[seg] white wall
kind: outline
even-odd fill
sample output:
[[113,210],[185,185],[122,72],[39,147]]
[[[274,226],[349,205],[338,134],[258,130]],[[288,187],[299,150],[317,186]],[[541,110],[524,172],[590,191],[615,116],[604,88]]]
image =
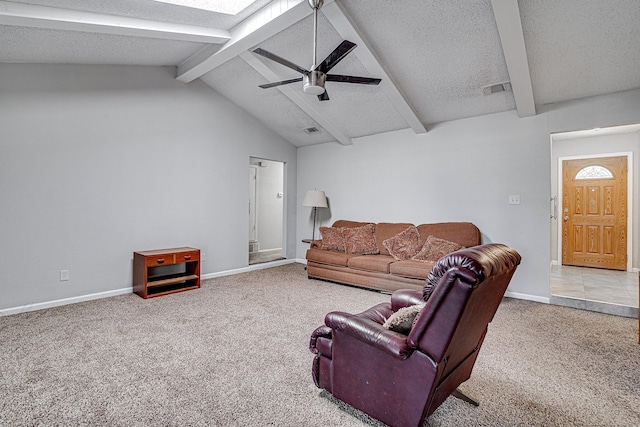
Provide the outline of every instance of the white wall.
[[[286,162],[285,215],[292,219],[286,231],[287,257],[295,257],[295,197],[286,198],[286,194],[296,195],[296,149],[198,80],[187,85],[174,80],[174,68],[145,67],[0,64],[0,277],[0,309],[20,307],[55,300],[122,289],[132,286],[132,251],[182,246],[196,246],[208,255],[202,266],[203,274],[248,266],[248,188],[247,171],[250,155]],[[69,282],[58,281],[61,268],[70,270]]]
[[[353,146],[342,146],[332,143],[298,149],[298,202],[300,206],[305,190],[312,188],[326,191],[331,207],[327,210],[321,210],[324,226],[340,219],[380,222],[407,222],[418,223],[449,221],[471,221],[482,231],[483,242],[498,242],[508,244],[520,252],[523,260],[509,288],[509,293],[543,301],[549,297],[550,227],[550,133],[631,123],[640,120],[640,90],[542,107],[535,117],[518,118],[515,112],[507,112],[435,125],[427,134],[417,135],[408,130],[355,139]],[[311,228],[311,218],[307,210],[300,208],[298,212],[298,236],[308,235]],[[520,194],[521,205],[508,205],[509,194]],[[298,257],[303,258],[308,245],[298,242]]]

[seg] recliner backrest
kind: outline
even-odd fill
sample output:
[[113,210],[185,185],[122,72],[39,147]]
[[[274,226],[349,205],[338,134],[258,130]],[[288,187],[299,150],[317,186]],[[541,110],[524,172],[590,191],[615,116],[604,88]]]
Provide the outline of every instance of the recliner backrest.
[[425,293],[433,286],[433,290],[424,308],[417,319],[408,337],[408,344],[426,353],[437,363],[447,360],[448,370],[452,369],[472,352],[482,340],[488,324],[492,319],[520,260],[520,255],[508,246],[497,244],[488,244],[465,249],[453,253],[439,260],[433,268],[425,285]]

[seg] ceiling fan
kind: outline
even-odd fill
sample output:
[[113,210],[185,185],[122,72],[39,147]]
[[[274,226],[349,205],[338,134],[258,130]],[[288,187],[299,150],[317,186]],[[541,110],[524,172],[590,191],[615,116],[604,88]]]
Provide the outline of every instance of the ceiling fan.
[[325,81],[376,85],[380,83],[381,79],[362,77],[331,74],[327,74],[330,70],[357,46],[355,43],[345,40],[318,65],[316,65],[317,53],[317,16],[318,10],[323,6],[323,0],[307,0],[314,13],[314,31],[313,64],[310,70],[305,69],[285,59],[265,50],[257,47],[253,52],[257,54],[279,63],[302,74],[302,77],[261,85],[259,87],[265,89],[297,82],[303,81],[303,91],[308,94],[317,95],[320,101],[330,100],[325,88]]

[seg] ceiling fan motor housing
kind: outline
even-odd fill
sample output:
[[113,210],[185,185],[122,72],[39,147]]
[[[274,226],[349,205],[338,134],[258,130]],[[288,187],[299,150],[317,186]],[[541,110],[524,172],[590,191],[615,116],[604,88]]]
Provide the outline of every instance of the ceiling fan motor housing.
[[324,87],[326,78],[326,74],[320,71],[315,70],[308,73],[304,74],[303,79],[303,91],[308,94],[313,95],[320,95],[324,93],[325,89]]

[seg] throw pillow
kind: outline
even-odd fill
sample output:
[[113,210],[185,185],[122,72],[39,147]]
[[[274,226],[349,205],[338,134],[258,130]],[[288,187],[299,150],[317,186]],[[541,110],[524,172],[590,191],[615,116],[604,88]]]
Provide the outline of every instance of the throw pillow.
[[454,242],[453,242],[430,235],[427,239],[422,248],[412,259],[422,261],[436,261],[448,254],[463,248],[464,247]]
[[419,252],[422,245],[419,233],[415,226],[412,226],[390,238],[383,241],[383,245],[397,261],[406,260],[410,259]]
[[321,227],[319,228],[322,238],[322,249],[331,251],[346,252],[345,243],[343,233],[343,228],[325,227]]
[[343,228],[343,234],[347,253],[367,255],[368,254],[378,254],[379,250],[375,236],[375,224],[368,224],[360,227],[346,228],[348,227]]
[[423,303],[401,308],[390,316],[383,325],[384,328],[405,334],[410,332],[416,317],[424,307],[426,303]]

